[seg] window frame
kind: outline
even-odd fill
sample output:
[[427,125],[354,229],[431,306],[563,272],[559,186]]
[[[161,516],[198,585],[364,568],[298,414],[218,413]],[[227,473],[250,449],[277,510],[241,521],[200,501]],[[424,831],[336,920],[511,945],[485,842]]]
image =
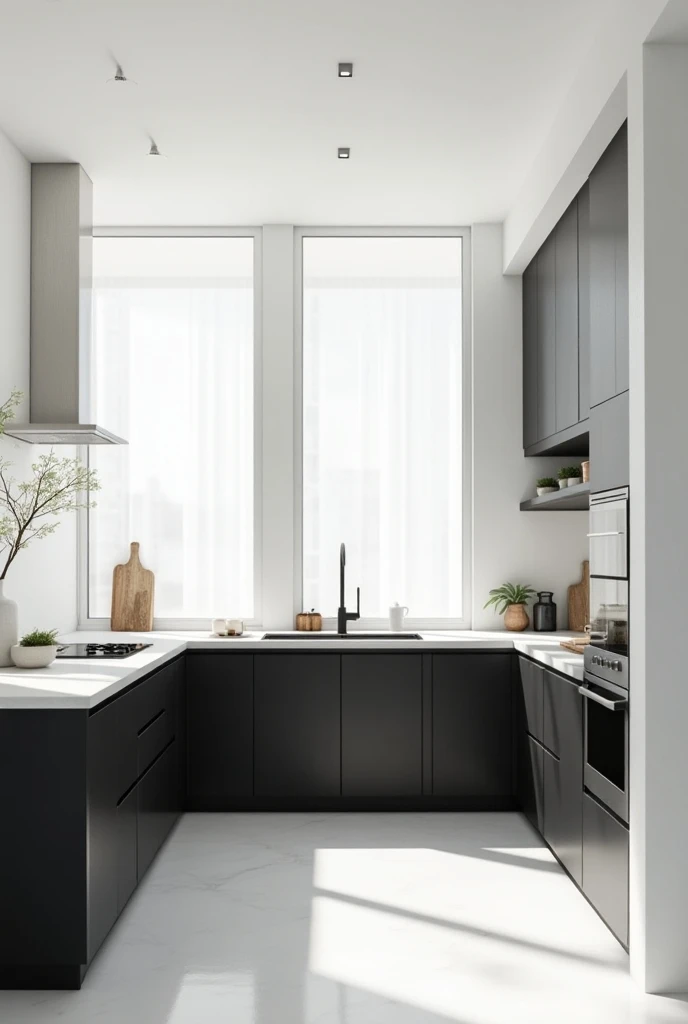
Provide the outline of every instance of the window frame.
[[[260,628],[262,618],[263,592],[262,550],[263,544],[262,485],[263,477],[262,440],[263,408],[262,393],[263,355],[262,312],[263,306],[262,283],[262,228],[245,228],[141,227],[93,227],[93,238],[158,238],[162,237],[177,238],[251,238],[253,242],[254,365],[253,369],[254,401],[254,458],[253,462],[254,538],[254,616],[243,620],[248,628]],[[110,631],[110,618],[90,616],[89,599],[89,511],[83,508],[78,514],[77,555],[78,559],[78,628],[82,630]],[[154,617],[153,629],[159,631],[182,631],[210,630],[209,618],[168,618]],[[89,464],[89,446],[80,446],[77,453],[84,463]],[[240,609],[217,609],[216,614],[242,615]]]
[[[462,584],[463,616],[454,618],[424,618],[409,615],[405,621],[406,628],[412,630],[467,630],[471,628],[472,564],[472,332],[471,297],[471,228],[449,227],[297,227],[294,233],[294,306],[295,316],[294,349],[294,607],[299,610],[303,605],[303,268],[303,243],[305,238],[317,237],[428,238],[456,237],[461,239],[462,335]],[[353,630],[389,628],[389,619],[384,617],[362,617],[351,626]],[[322,627],[332,630],[337,628],[336,616],[325,616]],[[357,581],[349,579],[349,594],[353,593]],[[336,571],[336,551],[333,555],[333,572]]]

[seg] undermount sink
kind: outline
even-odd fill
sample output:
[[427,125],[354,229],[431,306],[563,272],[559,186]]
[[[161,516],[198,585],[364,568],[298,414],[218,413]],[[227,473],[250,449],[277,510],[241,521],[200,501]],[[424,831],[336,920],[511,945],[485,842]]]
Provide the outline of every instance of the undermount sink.
[[360,633],[342,634],[331,632],[316,632],[305,631],[300,633],[281,633],[277,632],[264,634],[262,640],[290,640],[347,641],[410,640],[423,640],[419,633]]

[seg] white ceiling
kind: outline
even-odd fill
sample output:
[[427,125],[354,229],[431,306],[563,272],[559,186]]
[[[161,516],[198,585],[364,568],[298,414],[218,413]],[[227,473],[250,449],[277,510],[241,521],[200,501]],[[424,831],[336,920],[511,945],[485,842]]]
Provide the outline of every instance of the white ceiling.
[[[79,161],[94,181],[97,225],[240,225],[283,222],[301,224],[459,224],[503,219],[518,191],[599,24],[615,0],[78,0],[0,0],[0,126],[32,161]],[[138,86],[105,84],[114,73],[115,57]],[[335,67],[340,60],[356,62],[353,80],[338,80]],[[167,159],[148,158],[149,136],[153,136]],[[351,160],[336,160],[336,146],[351,146]]]

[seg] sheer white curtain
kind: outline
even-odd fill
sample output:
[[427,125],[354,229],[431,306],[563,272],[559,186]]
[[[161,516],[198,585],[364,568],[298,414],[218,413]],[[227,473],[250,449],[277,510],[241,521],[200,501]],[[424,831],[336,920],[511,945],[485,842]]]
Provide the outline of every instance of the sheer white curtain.
[[355,584],[361,585],[364,618],[384,617],[394,600],[409,607],[411,618],[453,620],[462,618],[462,251],[459,237],[311,237],[303,238],[303,585],[305,606],[333,616],[338,605],[338,554],[340,541],[347,542],[348,605],[353,605]]
[[91,447],[89,457],[103,484],[89,518],[89,617],[109,616],[113,565],[127,559],[129,541],[140,541],[142,562],[156,573],[155,618],[209,618],[216,615],[253,617],[256,612],[254,590],[254,415],[253,238],[148,238],[97,238],[94,242],[94,325],[93,386],[96,420],[130,441],[127,447]]

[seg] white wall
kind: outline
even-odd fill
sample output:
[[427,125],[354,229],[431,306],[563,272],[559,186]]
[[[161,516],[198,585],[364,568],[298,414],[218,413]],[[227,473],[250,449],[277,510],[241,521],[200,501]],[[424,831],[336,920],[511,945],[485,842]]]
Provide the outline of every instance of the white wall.
[[516,274],[522,271],[554,227],[584,183],[626,115],[626,70],[632,53],[641,46],[666,5],[667,0],[616,0],[603,30],[598,33],[542,146],[505,221],[504,267],[506,272]]
[[[685,631],[685,585],[688,574],[686,451],[688,429],[685,394],[688,365],[686,342],[688,259],[688,125],[684,116],[688,99],[688,46],[651,44],[639,50],[629,72],[629,192],[631,504],[633,510],[630,569],[632,585],[630,633],[632,640],[630,778],[631,904],[631,964],[634,977],[647,992],[688,992],[688,870],[688,812],[685,793],[688,776],[688,683],[682,639]],[[684,4],[676,4],[685,21],[678,37],[688,41],[688,12]]]
[[[0,403],[8,397],[13,386],[19,387],[27,396],[16,418],[28,420],[30,279],[30,164],[0,131]],[[75,628],[77,619],[77,587],[76,522],[73,516],[66,518],[55,535],[37,543],[19,554],[9,571],[5,586],[6,594],[18,602],[20,631],[34,628],[56,628],[65,631]],[[12,474],[19,479],[27,476],[32,462],[43,449],[4,437],[0,441],[0,456],[13,462]],[[64,448],[65,456],[75,454],[72,448]]]
[[481,224],[472,227],[473,335],[473,435],[474,454],[473,507],[473,626],[478,629],[501,627],[501,622],[490,609],[482,610],[490,589],[506,581],[530,583],[538,590],[553,590],[558,608],[558,627],[567,627],[567,586],[580,580],[581,563],[587,556],[587,512],[520,512],[519,501],[534,495],[535,480],[575,461],[572,457],[525,459],[522,446],[522,349],[521,278],[503,276],[502,226]]

